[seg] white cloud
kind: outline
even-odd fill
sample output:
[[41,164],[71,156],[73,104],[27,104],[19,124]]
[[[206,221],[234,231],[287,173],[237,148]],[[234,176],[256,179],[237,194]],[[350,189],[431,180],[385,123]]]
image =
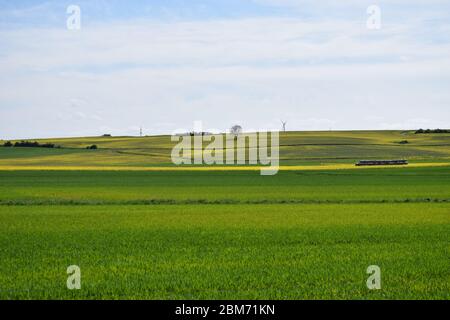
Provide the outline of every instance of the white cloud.
[[364,20],[360,23],[341,21],[306,21],[289,18],[254,18],[244,19],[167,23],[143,20],[87,27],[76,33],[62,29],[0,30],[0,137],[52,136],[80,134],[93,135],[110,131],[114,134],[137,134],[136,129],[142,125],[148,133],[162,133],[189,126],[196,120],[202,120],[207,127],[225,129],[235,122],[254,128],[279,126],[279,118],[289,118],[289,129],[342,129],[393,126],[397,123],[409,124],[403,118],[430,118],[429,127],[450,120],[448,87],[450,80],[450,46],[447,42],[433,43],[421,41],[414,36],[421,27],[421,23],[388,25],[375,33],[366,29]]
[[0,33],[5,52],[0,61],[1,70],[16,71],[20,70],[35,71],[53,70],[59,68],[74,69],[82,67],[96,69],[100,68],[149,65],[158,66],[196,65],[200,66],[272,64],[294,62],[306,64],[330,61],[334,62],[339,59],[364,59],[383,58],[398,59],[427,57],[434,58],[441,56],[448,52],[450,45],[431,46],[414,41],[415,30],[413,26],[401,25],[390,25],[376,33],[366,29],[364,23],[342,22],[306,22],[297,19],[260,18],[250,19],[196,22],[184,22],[168,24],[152,22],[106,25],[84,29],[80,32],[72,32],[62,29],[47,29],[4,31]]

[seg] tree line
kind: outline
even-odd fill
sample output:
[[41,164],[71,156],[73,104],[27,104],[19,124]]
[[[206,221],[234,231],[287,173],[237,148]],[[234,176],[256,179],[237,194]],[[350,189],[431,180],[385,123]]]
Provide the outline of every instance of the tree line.
[[52,143],[47,143],[39,144],[41,143],[34,141],[35,142],[26,141],[22,141],[13,143],[10,141],[8,141],[2,146],[7,147],[32,147],[51,148],[60,148],[60,146],[58,146]]
[[[61,148],[61,146],[53,144],[54,143],[45,143],[39,144],[41,143],[34,141],[35,142],[26,141],[22,141],[13,143],[10,141],[8,141],[3,144],[4,147],[32,147],[37,148],[35,147],[46,148]],[[91,145],[86,147],[86,149],[94,150],[98,149],[97,145]]]
[[438,133],[450,133],[450,130],[446,129],[420,129],[416,131],[415,134],[421,134]]

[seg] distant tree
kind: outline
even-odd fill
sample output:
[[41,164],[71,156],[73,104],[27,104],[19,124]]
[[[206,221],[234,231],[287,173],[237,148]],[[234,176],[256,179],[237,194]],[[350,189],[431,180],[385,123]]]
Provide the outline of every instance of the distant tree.
[[13,145],[10,141],[6,141],[8,142],[4,143],[4,147],[12,147]]
[[236,137],[240,134],[241,134],[243,130],[241,126],[239,125],[235,125],[233,126],[232,126],[230,130],[230,134],[234,135]]
[[103,137],[110,137],[113,135],[109,134],[103,134]]

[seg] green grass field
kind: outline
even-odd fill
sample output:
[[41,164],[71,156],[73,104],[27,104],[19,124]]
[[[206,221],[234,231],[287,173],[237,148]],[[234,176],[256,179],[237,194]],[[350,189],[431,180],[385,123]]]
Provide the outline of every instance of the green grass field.
[[[189,171],[139,170],[145,167],[170,168],[170,137],[50,139],[45,141],[62,145],[62,149],[20,148],[0,148],[0,299],[414,299],[450,299],[450,134],[415,135],[411,132],[390,131],[368,132],[292,132],[281,136],[281,165],[286,166],[316,166],[315,170],[281,170],[276,176],[261,176],[258,171]],[[431,164],[423,167],[342,169],[331,170],[329,166],[354,163],[358,158],[407,158],[411,164]],[[66,285],[68,265],[80,265],[82,277],[82,290],[67,290]],[[382,290],[368,290],[366,268],[371,265],[381,266]],[[89,144],[98,144],[99,150],[84,150]],[[407,145],[398,144],[402,140],[409,140]],[[102,168],[121,167],[115,171]]]

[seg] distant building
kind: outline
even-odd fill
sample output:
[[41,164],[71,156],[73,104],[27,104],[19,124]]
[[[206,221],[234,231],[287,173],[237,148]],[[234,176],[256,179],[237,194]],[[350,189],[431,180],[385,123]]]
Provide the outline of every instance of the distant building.
[[386,165],[407,165],[409,161],[405,160],[360,160],[354,165],[359,166],[367,166]]
[[202,136],[213,135],[213,133],[209,132],[189,132],[185,133],[179,133],[174,136]]

